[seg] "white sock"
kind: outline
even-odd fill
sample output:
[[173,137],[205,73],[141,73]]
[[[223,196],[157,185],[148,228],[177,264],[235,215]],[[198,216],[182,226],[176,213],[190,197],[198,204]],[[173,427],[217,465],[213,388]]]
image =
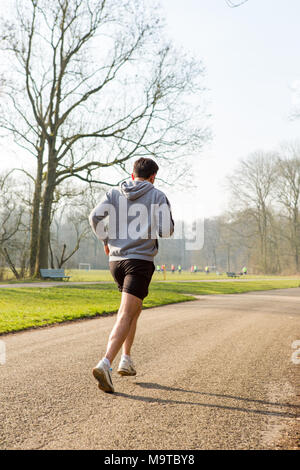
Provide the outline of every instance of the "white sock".
[[122,355],[122,359],[127,359],[125,360],[131,361],[131,357],[129,355],[123,354]]
[[99,361],[99,362],[96,367],[98,367],[102,364],[100,363],[104,363],[109,369],[111,366],[110,361],[105,357],[103,358]]

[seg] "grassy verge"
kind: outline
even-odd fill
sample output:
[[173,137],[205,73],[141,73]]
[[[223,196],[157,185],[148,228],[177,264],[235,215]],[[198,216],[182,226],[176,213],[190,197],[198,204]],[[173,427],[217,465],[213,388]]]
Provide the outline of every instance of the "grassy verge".
[[171,283],[166,282],[162,284],[160,283],[154,284],[154,286],[162,286],[165,292],[170,291],[176,293],[186,293],[198,295],[223,294],[229,294],[244,293],[254,291],[260,291],[276,289],[300,287],[300,280],[265,280],[253,281],[255,280],[244,283],[232,281],[232,282],[217,282],[203,283],[199,282]]
[[[89,282],[100,281],[112,281],[112,277],[109,270],[94,270],[86,271],[85,270],[73,270],[67,270],[66,273],[71,276],[71,281],[76,282],[91,281]],[[206,274],[202,272],[196,273],[191,273],[184,270],[180,275],[178,272],[172,273],[167,270],[166,277],[167,281],[183,281],[190,280],[188,281],[201,280],[216,280],[229,279],[225,273],[218,275],[216,273],[212,273]],[[266,279],[288,279],[299,278],[299,276],[294,276],[258,275],[249,275],[245,276],[241,276],[239,279],[255,280]],[[155,272],[153,276],[153,281],[159,281],[163,280],[163,273]]]
[[[61,287],[2,289],[0,293],[0,334],[23,330],[23,329],[39,327],[76,319],[91,317],[117,311],[120,299],[120,295],[113,284],[109,283],[95,286],[63,285]],[[256,281],[245,283],[228,282],[224,283],[213,282],[209,283],[174,283],[156,283],[152,283],[149,296],[144,301],[145,308],[185,301],[194,299],[189,294],[229,294],[253,291],[295,287],[299,287],[299,281],[285,280],[283,281]]]
[[[90,270],[90,271],[71,269],[73,270],[65,270],[67,275],[71,276],[70,282],[94,282],[101,281],[112,282],[112,277],[109,270]],[[192,273],[184,271],[180,274],[176,272],[172,274],[169,270],[166,274],[167,281],[179,281],[210,280],[224,280],[222,279],[230,280],[225,273],[218,275],[215,273],[209,273],[208,275],[204,273]],[[299,279],[299,275],[282,276],[270,275],[248,275],[246,276],[242,276],[238,279],[253,280],[275,279],[273,280],[290,279]],[[20,280],[13,279],[10,271],[7,271],[5,279],[0,282],[5,284],[10,283],[16,284],[21,283],[41,282],[40,279],[33,279],[28,278]],[[155,272],[153,276],[153,281],[163,280],[163,274],[159,272]]]
[[[2,289],[0,293],[0,334],[72,320],[91,317],[108,313],[116,312],[119,306],[120,300],[120,294],[112,283],[95,286],[69,286],[42,288],[34,288]],[[160,289],[154,289],[144,303],[144,307],[151,307],[188,300],[192,299],[184,294]]]

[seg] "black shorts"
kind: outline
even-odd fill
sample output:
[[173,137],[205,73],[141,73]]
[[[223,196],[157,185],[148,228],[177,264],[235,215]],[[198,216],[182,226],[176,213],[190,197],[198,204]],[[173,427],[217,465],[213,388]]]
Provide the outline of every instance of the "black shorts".
[[119,261],[109,261],[110,271],[117,285],[120,292],[127,292],[143,300],[148,294],[148,289],[155,267],[153,262],[139,259],[126,259]]

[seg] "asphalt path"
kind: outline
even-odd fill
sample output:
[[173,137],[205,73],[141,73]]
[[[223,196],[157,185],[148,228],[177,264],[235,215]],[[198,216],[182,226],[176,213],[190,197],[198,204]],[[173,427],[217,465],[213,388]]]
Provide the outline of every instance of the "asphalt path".
[[297,448],[299,443],[300,389],[300,366],[292,361],[292,343],[300,338],[300,288],[229,295],[199,296],[197,300],[145,310],[140,317],[133,356],[138,373],[136,377],[119,377],[116,372],[117,360],[113,365],[113,380],[116,392],[112,395],[100,392],[91,372],[105,349],[107,338],[115,320],[115,315],[1,336],[6,346],[6,363],[0,366],[0,449],[7,449],[252,449]]

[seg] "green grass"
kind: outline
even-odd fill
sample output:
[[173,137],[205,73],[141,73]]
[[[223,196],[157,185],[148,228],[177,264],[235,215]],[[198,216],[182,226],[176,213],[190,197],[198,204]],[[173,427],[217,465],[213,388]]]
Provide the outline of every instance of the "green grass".
[[[113,283],[108,283],[95,286],[73,285],[64,284],[60,287],[3,289],[0,292],[0,334],[48,325],[61,322],[111,313],[117,311],[120,299],[120,294]],[[266,281],[262,280],[244,283],[234,281],[225,283],[215,282],[208,283],[194,282],[185,283],[167,282],[161,283],[153,282],[150,287],[150,292],[144,303],[145,308],[185,301],[194,299],[189,294],[230,294],[270,289],[298,287],[300,282],[296,280]]]
[[[71,276],[70,280],[75,282],[88,281],[92,282],[97,281],[111,281],[112,279],[111,275],[109,270],[94,270],[86,271],[73,269],[75,270],[66,270],[66,273]],[[167,270],[166,277],[166,281],[195,280],[209,280],[228,279],[226,273],[219,275],[215,273],[209,273],[208,275],[204,273],[191,273],[183,270],[181,274],[175,272],[174,274]],[[248,275],[246,276],[241,276],[240,279],[251,279],[255,280],[260,279],[274,279],[278,278],[283,279],[285,278],[290,279],[297,278],[297,276],[286,276],[264,275]],[[163,273],[155,272],[153,276],[153,281],[163,280]]]
[[[96,286],[69,286],[42,288],[26,288],[2,289],[0,293],[0,334],[71,320],[96,316],[117,311],[120,301],[120,294],[113,284],[103,284]],[[144,301],[144,307],[153,307],[159,305],[178,302],[186,300],[190,300],[190,298],[180,293],[170,291],[164,292],[162,288],[153,291],[149,297]]]
[[[71,276],[70,281],[77,282],[95,282],[99,281],[112,282],[112,277],[108,269],[106,270],[92,270],[88,271],[75,269],[65,270],[67,275]],[[167,281],[178,281],[187,280],[191,281],[198,280],[217,280],[228,279],[226,273],[219,275],[212,273],[207,274],[203,273],[191,273],[183,270],[181,274],[177,273],[172,273],[169,271],[166,272]],[[240,279],[256,280],[263,279],[299,279],[299,276],[293,275],[288,276],[268,275],[249,275],[245,276],[241,276]],[[23,283],[40,282],[39,278],[34,280],[27,278],[24,280],[17,280],[12,278],[12,273],[7,268],[5,276],[5,280],[1,281],[0,283]],[[155,272],[153,276],[153,281],[163,280],[163,274],[161,273]]]
[[181,283],[177,282],[167,283],[169,282],[153,284],[154,290],[159,284],[166,292],[170,291],[176,293],[187,293],[197,295],[226,294],[231,294],[244,293],[254,291],[260,291],[276,289],[300,287],[300,280],[274,280],[270,281],[266,280],[258,280],[260,281],[238,282],[233,281],[225,282],[212,282],[208,283],[194,282],[189,282]]

